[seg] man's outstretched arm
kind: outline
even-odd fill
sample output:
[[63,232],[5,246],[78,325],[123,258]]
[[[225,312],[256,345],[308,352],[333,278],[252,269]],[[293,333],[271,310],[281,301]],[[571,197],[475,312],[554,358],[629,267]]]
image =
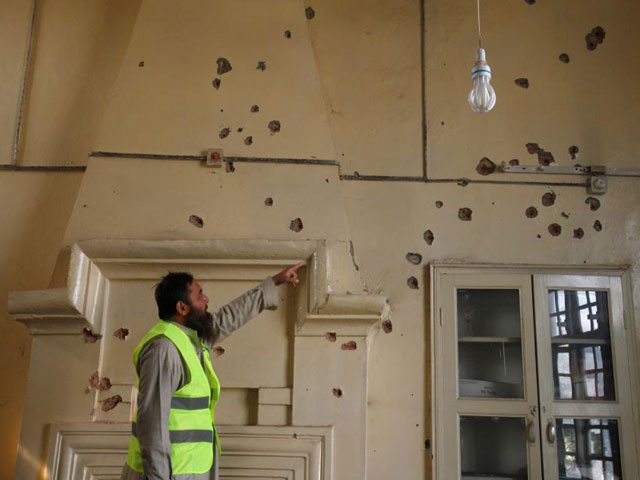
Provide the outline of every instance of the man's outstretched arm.
[[300,282],[296,271],[305,264],[301,262],[296,265],[283,270],[272,277],[267,278],[260,284],[229,303],[213,314],[213,344],[221,341],[265,309],[274,310],[278,307],[279,298],[275,287],[287,283],[295,286]]

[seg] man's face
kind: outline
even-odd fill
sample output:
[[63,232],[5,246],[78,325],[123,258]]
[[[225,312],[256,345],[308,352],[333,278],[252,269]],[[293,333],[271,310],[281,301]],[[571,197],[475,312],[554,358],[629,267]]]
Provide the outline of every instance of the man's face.
[[204,293],[199,283],[194,279],[189,286],[189,305],[191,309],[203,312],[207,311],[209,299]]
[[211,343],[213,339],[213,316],[207,311],[209,299],[204,293],[198,282],[194,280],[189,286],[188,303],[190,312],[185,316],[186,326],[197,331],[200,339],[207,342]]

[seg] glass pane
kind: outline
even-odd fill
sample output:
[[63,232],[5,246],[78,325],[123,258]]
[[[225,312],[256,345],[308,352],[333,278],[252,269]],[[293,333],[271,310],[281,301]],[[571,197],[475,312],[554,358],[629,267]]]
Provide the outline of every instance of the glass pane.
[[521,322],[519,293],[518,289],[458,289],[457,294],[458,353],[458,367],[459,397],[517,398],[523,398],[523,369],[521,339]]
[[615,400],[615,394],[607,291],[548,290],[551,333],[553,373],[555,389],[554,398],[561,400]]
[[461,466],[462,478],[467,480],[492,478],[505,479],[527,479],[527,447],[525,439],[525,418],[495,417],[480,417],[462,416],[460,420],[460,436]]
[[610,419],[593,419],[560,418],[556,419],[559,478],[566,479],[613,480],[622,478],[617,421]]

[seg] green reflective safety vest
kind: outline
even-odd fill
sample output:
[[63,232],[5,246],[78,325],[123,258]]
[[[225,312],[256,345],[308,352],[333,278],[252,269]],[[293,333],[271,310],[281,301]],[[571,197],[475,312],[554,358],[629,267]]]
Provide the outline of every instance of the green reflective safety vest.
[[[134,351],[133,358],[134,367],[137,371],[138,359],[141,351],[148,342],[158,336],[163,336],[171,340],[178,350],[188,370],[188,382],[174,393],[168,419],[169,436],[171,444],[171,462],[173,475],[204,473],[211,469],[213,462],[213,443],[215,439],[220,454],[220,444],[214,424],[214,410],[220,394],[220,384],[212,367],[208,349],[203,347],[203,362],[200,361],[191,340],[186,333],[173,323],[161,320],[147,332]],[[143,473],[143,464],[140,446],[136,433],[137,410],[133,420],[127,459],[127,463],[133,470]],[[137,388],[141,380],[137,374]]]

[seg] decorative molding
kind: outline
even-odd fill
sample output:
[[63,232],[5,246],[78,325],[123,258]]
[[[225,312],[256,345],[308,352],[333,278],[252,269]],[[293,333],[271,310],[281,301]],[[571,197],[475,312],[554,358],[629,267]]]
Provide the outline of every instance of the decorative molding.
[[330,260],[331,255],[338,257],[342,254],[340,242],[313,241],[230,240],[180,241],[121,240],[91,240],[73,244],[68,261],[68,272],[65,287],[59,288],[9,293],[9,315],[27,326],[31,334],[78,334],[83,327],[90,328],[95,332],[100,332],[105,299],[108,295],[109,282],[113,280],[136,279],[157,279],[174,264],[187,268],[197,277],[203,279],[230,279],[261,280],[276,268],[302,261],[307,261],[308,270],[304,275],[306,288],[298,288],[298,305],[304,305],[303,309],[298,311],[298,329],[300,334],[315,334],[316,330],[326,329],[325,323],[332,324],[339,323],[349,329],[355,329],[366,335],[371,325],[389,316],[389,306],[384,297],[369,295],[365,293],[345,295],[331,292],[329,277],[336,274]]
[[[220,476],[241,479],[262,478],[266,477],[296,480],[332,480],[332,427],[256,426],[222,426],[217,427],[224,448],[220,463]],[[104,480],[118,478],[126,458],[130,432],[130,424],[89,423],[85,424],[53,424],[50,429],[49,452],[44,478],[48,480],[82,480],[87,479]]]

